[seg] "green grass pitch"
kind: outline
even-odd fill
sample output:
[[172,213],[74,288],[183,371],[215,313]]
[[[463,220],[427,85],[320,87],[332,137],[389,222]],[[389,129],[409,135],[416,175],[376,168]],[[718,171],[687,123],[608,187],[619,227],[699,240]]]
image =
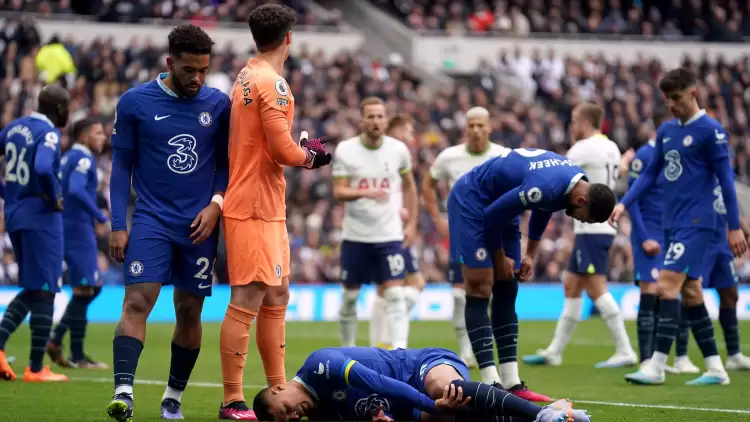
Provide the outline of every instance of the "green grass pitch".
[[[682,384],[692,376],[670,376],[663,387],[640,387],[625,384],[623,376],[628,370],[595,370],[594,364],[609,357],[614,350],[608,332],[600,320],[592,320],[581,323],[565,355],[563,366],[556,368],[535,368],[520,364],[521,377],[535,390],[558,398],[569,398],[576,403],[576,407],[588,409],[594,422],[625,421],[750,421],[750,372],[730,374],[733,382],[728,386],[706,387],[689,387]],[[112,371],[66,370],[71,382],[54,384],[33,384],[0,382],[0,421],[106,420],[105,408],[112,395]],[[159,418],[159,404],[169,369],[171,324],[149,324],[145,349],[141,357],[136,376],[138,380],[134,392],[136,421]],[[222,398],[220,366],[218,348],[219,324],[204,324],[203,346],[199,360],[183,398],[183,409],[188,420],[216,420],[218,406]],[[287,323],[287,376],[291,377],[307,355],[314,349],[338,345],[338,326],[334,323],[298,323]],[[455,348],[453,328],[446,322],[416,322],[411,325],[410,346]],[[553,322],[525,322],[520,325],[519,354],[527,354],[547,345],[554,330]],[[96,358],[110,362],[113,324],[89,325],[86,351]],[[261,364],[253,343],[250,348],[245,374],[246,396],[249,401],[264,382]],[[21,377],[28,352],[29,332],[25,325],[12,337],[6,352],[19,358],[13,368]],[[746,322],[740,325],[745,337],[744,352],[749,353],[750,323]],[[360,323],[359,344],[367,343],[367,323]],[[691,354],[696,365],[702,364],[697,346],[691,342]],[[723,339],[716,323],[717,341],[723,350]],[[634,322],[628,326],[632,340],[636,339]]]

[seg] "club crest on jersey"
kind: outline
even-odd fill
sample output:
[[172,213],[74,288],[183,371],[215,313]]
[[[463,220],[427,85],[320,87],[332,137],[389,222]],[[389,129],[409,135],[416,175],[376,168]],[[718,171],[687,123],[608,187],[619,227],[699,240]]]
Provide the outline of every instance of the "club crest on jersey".
[[690,146],[693,142],[693,140],[692,136],[688,135],[683,140],[683,145],[686,147]]
[[529,202],[534,203],[535,203],[539,202],[542,198],[542,190],[536,187],[532,187],[534,188],[529,189],[526,194],[527,197]]
[[205,127],[207,127],[211,125],[212,121],[212,117],[210,113],[206,112],[201,112],[198,119],[200,124]]
[[144,269],[144,268],[143,264],[139,261],[132,261],[129,266],[128,268],[130,275],[135,277],[139,276],[143,273]]
[[345,401],[347,396],[345,391],[339,390],[337,390],[332,393],[332,395],[333,399],[337,401]]
[[288,93],[289,94],[287,85],[283,79],[280,79],[276,81],[275,85],[275,89],[278,94],[282,96],[288,96]]
[[635,158],[631,164],[631,166],[633,171],[638,172],[642,171],[643,167],[643,163],[640,159],[636,158],[636,160]]
[[484,248],[480,248],[475,251],[475,258],[479,261],[485,261],[487,258],[487,250]]

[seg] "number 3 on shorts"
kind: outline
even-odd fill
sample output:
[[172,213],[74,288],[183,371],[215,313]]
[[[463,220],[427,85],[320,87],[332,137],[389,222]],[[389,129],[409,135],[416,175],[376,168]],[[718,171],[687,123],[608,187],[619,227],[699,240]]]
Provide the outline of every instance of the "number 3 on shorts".
[[391,275],[393,277],[399,276],[404,271],[405,267],[405,261],[403,255],[399,254],[393,254],[386,257]]
[[669,247],[665,255],[665,263],[669,263],[678,261],[685,253],[685,247],[683,243],[679,242],[670,243]]

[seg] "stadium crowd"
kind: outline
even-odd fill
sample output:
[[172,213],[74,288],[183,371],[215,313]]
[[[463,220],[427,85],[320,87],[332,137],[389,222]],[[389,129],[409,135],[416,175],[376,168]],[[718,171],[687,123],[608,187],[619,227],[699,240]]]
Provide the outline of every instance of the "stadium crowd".
[[[582,61],[556,56],[553,51],[530,57],[511,52],[495,62],[488,60],[472,77],[457,84],[454,90],[431,91],[398,61],[379,63],[358,52],[343,52],[329,58],[304,48],[287,63],[287,79],[296,99],[295,129],[328,136],[336,141],[358,134],[359,99],[373,94],[386,99],[390,112],[408,113],[415,119],[418,137],[409,147],[413,154],[417,178],[427,170],[439,151],[462,140],[466,111],[473,105],[485,106],[492,113],[492,140],[510,147],[541,147],[564,153],[570,142],[566,129],[572,106],[584,100],[604,104],[607,114],[603,130],[624,149],[635,148],[647,140],[652,127],[649,116],[661,99],[655,83],[663,68],[657,59],[644,59],[635,63],[608,62],[602,57],[591,57]],[[40,34],[30,21],[8,20],[0,32],[0,55],[4,61],[0,69],[0,101],[3,105],[0,125],[5,126],[15,117],[30,112],[44,81],[65,83],[71,91],[72,121],[89,114],[103,120],[107,133],[111,133],[114,109],[120,95],[127,89],[155,78],[163,68],[165,52],[146,42],[135,42],[125,49],[116,49],[110,40],[98,40],[82,45],[56,36],[49,45],[40,46]],[[344,207],[332,200],[330,166],[316,172],[288,169],[288,226],[292,251],[292,279],[299,283],[334,282],[338,280],[338,251]],[[749,58],[731,64],[720,61],[711,63],[698,56],[685,60],[701,75],[700,100],[730,131],[738,178],[750,182],[750,122],[746,113],[750,108]],[[572,224],[560,214],[550,224],[540,248],[536,280],[557,282],[566,266],[572,245]],[[447,241],[438,234],[426,213],[420,217],[420,235],[413,249],[420,261],[424,275],[431,282],[444,281],[448,255]],[[214,54],[206,83],[228,92],[237,72],[247,59],[225,49]],[[626,234],[619,235],[612,250],[610,279],[624,281],[632,280],[632,256]],[[501,84],[500,70],[528,79],[533,101],[523,102]],[[101,180],[99,206],[107,209],[112,154],[107,147],[97,163]],[[3,236],[0,284],[14,283],[18,273],[7,235]],[[68,53],[69,66],[49,68],[34,59],[52,44]],[[121,269],[102,252],[98,261],[105,284],[121,283]],[[750,280],[750,261],[744,260],[737,266],[742,279]],[[106,250],[107,225],[97,227],[101,251]],[[441,186],[441,197],[446,198],[446,186]],[[623,224],[623,233],[629,233],[628,224]]]
[[414,29],[435,33],[444,32],[451,34],[500,34],[526,36],[530,33],[618,35],[633,35],[650,39],[678,40],[687,37],[697,37],[706,41],[743,42],[742,37],[750,36],[750,3],[734,0],[716,0],[702,1],[682,0],[660,1],[622,0],[539,0],[521,1],[505,0],[487,1],[479,0],[470,2],[454,0],[371,0],[376,4],[398,16]]

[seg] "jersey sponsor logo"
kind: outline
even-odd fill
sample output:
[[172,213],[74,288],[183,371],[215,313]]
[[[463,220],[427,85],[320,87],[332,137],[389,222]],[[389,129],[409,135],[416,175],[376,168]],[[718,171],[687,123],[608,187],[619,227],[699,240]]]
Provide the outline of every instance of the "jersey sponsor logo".
[[288,93],[288,88],[286,82],[282,79],[280,79],[275,82],[275,89],[279,96],[288,96],[289,92]]
[[479,261],[485,261],[487,258],[488,254],[486,249],[484,248],[480,248],[475,251],[475,258]]
[[143,273],[144,269],[144,268],[143,264],[139,261],[133,261],[128,265],[128,270],[130,275],[135,277],[139,276]]
[[529,189],[526,194],[527,197],[529,202],[534,203],[538,203],[542,198],[542,193],[541,189],[540,189],[536,187]]
[[335,390],[337,391],[333,391],[332,396],[334,400],[339,401],[345,401],[347,397],[347,395],[345,391],[341,390]]
[[212,117],[210,113],[206,112],[201,112],[198,119],[200,124],[205,127],[207,127],[211,125],[212,121]]
[[664,172],[665,177],[668,181],[673,182],[677,181],[683,173],[683,168],[681,162],[681,156],[678,150],[669,150],[665,155],[665,159],[667,162]]
[[727,211],[725,203],[723,199],[723,194],[720,186],[716,186],[713,191],[715,198],[713,202],[713,208],[718,214],[725,215]]
[[355,413],[360,417],[370,417],[373,410],[381,409],[385,412],[390,412],[390,404],[387,399],[376,394],[372,394],[367,397],[359,399],[354,406]]
[[385,189],[390,189],[390,183],[388,178],[379,179],[375,178],[370,179],[364,178],[359,181],[357,185],[359,189],[378,189],[376,188]]
[[195,150],[197,143],[196,139],[192,135],[186,134],[181,134],[171,138],[168,142],[169,145],[177,147],[177,150],[172,154],[167,157],[167,164],[169,169],[175,173],[180,174],[187,174],[192,172],[197,166],[199,157]]
[[692,136],[688,135],[683,140],[683,144],[686,148],[687,147],[693,144],[693,140]]
[[638,172],[642,171],[643,167],[643,161],[637,158],[632,161],[631,166],[632,171],[637,172]]
[[156,121],[160,121],[170,117],[172,116],[170,115],[161,116],[157,114],[154,116],[154,120]]

